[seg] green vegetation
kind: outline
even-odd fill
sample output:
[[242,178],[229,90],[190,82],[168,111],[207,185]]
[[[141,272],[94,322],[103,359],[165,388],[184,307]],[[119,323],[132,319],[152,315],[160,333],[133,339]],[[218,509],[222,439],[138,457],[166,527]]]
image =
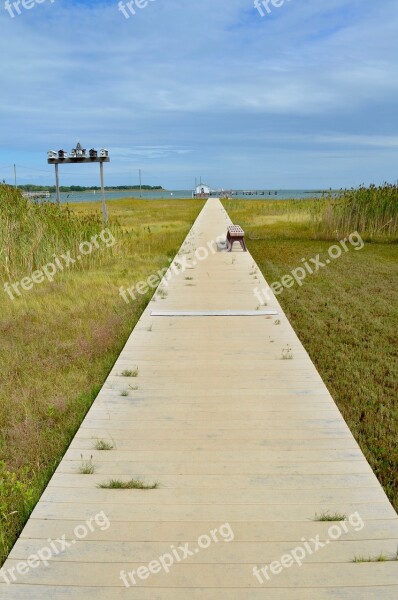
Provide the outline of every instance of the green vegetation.
[[[268,201],[228,200],[223,202],[228,212],[233,211],[238,224],[246,223],[246,233],[252,239],[276,237],[291,239],[305,239],[340,240],[354,232],[358,232],[365,241],[398,242],[398,185],[386,185],[378,187],[374,186],[335,192],[322,199]],[[247,218],[250,206],[250,220]]]
[[3,282],[20,280],[53,259],[53,255],[71,251],[72,257],[76,245],[102,230],[101,203],[76,204],[72,211],[46,203],[38,204],[30,203],[12,189],[0,185],[0,462],[0,517],[0,564],[4,560],[86,414],[152,294],[139,297],[127,305],[119,295],[119,286],[130,287],[167,266],[178,250],[204,203],[200,201],[166,200],[162,201],[126,200],[108,201],[110,226],[116,240],[115,246],[93,252],[73,268],[57,273],[52,283],[44,282],[12,301],[3,289]]
[[323,512],[319,515],[316,514],[314,520],[320,522],[341,522],[346,520],[347,519],[347,515],[338,512],[332,513],[330,511],[326,511],[324,512]]
[[93,462],[93,456],[92,456],[88,459],[84,459],[83,455],[81,455],[81,464],[79,468],[79,473],[85,475],[89,475],[94,474],[95,470],[95,464]]
[[359,232],[365,240],[397,240],[398,230],[398,185],[386,185],[378,187],[372,186],[368,188],[364,187],[345,191],[335,197],[331,197],[325,202],[321,203],[322,207],[319,216],[319,231],[323,236],[340,239],[355,231]]
[[[307,276],[301,287],[297,284],[278,295],[278,300],[325,382],[355,437],[393,504],[398,510],[398,406],[398,352],[396,343],[398,327],[398,244],[371,242],[358,252],[348,246],[350,250],[313,275]],[[224,203],[232,220],[245,229],[250,251],[270,285],[303,264],[301,259],[314,257],[319,253],[323,261],[332,242],[320,239],[320,225],[314,227],[314,200],[299,201],[228,201]],[[362,216],[355,222],[364,238],[371,237],[373,226]],[[397,220],[398,204],[390,203],[387,218]],[[397,231],[395,226],[384,239],[396,240]],[[373,207],[375,218],[379,219],[382,212]],[[381,198],[381,191],[372,193],[377,201]],[[356,198],[369,197],[362,190]],[[366,214],[372,213],[370,206],[366,205]],[[326,237],[326,224],[322,237]],[[321,201],[324,210],[327,202]],[[334,244],[336,239],[331,235]]]
[[[21,525],[28,517],[34,504],[37,499],[37,495],[32,488],[29,471],[29,467],[22,467],[17,472],[8,469],[4,461],[0,461],[0,520],[1,524],[0,531],[0,545],[2,549],[2,559],[4,560],[4,550],[9,547],[10,543],[20,532],[19,530]],[[16,513],[10,508],[18,509],[17,518]]]
[[149,490],[158,489],[159,485],[158,483],[150,484],[145,484],[142,480],[136,479],[132,479],[126,482],[119,480],[111,480],[108,482],[100,484],[97,487],[101,489],[117,489],[128,490],[132,489]]
[[100,451],[110,451],[114,449],[114,446],[111,444],[103,440],[98,440],[95,445],[94,448],[95,450]]
[[397,561],[398,559],[398,550],[397,553],[393,555],[387,555],[383,553],[380,554],[372,557],[373,556],[367,556],[369,557],[362,556],[354,557],[353,561],[351,562],[358,563],[365,563],[384,562],[388,562]]
[[139,373],[138,367],[133,370],[126,370],[122,371],[121,375],[124,377],[138,377],[138,373]]
[[[95,235],[101,232],[104,227],[99,215],[78,215],[70,211],[68,207],[58,207],[51,202],[33,203],[12,188],[5,186],[0,186],[0,282],[13,281],[29,275],[49,262],[54,262],[54,255],[58,256],[69,251],[72,257],[80,254],[78,249],[80,242],[89,241]],[[86,270],[100,266],[104,259],[108,262],[113,253],[112,249],[103,244],[99,243],[97,248],[89,255],[85,256],[84,260],[78,261],[73,265],[73,270]],[[115,223],[112,229],[115,235],[120,231],[120,227]]]
[[[141,189],[145,191],[157,190],[161,190],[165,189],[161,186],[142,185],[140,189],[140,185],[122,185],[120,186],[105,186],[104,189],[107,190],[112,191],[112,190],[116,191],[120,190],[121,191],[137,190]],[[41,186],[30,184],[26,184],[24,185],[19,185],[19,190],[32,192],[39,191],[49,191],[51,194],[56,192],[56,186]],[[75,192],[98,191],[102,189],[98,186],[93,186],[85,187],[73,185],[71,186],[60,186],[60,192]]]

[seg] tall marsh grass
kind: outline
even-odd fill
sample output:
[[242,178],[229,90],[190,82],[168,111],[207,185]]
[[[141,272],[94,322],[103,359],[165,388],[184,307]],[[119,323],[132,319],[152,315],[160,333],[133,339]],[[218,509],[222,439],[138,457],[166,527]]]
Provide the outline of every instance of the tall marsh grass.
[[224,201],[224,205],[228,212],[233,213],[235,221],[245,229],[249,240],[263,240],[284,238],[289,239],[309,239],[340,240],[357,230],[365,241],[398,242],[398,184],[386,184],[379,186],[361,187],[354,189],[331,192],[319,199],[267,200],[232,200]]
[[344,190],[337,195],[330,196],[327,200],[314,207],[313,215],[315,219],[317,233],[322,237],[339,239],[355,231],[359,232],[364,239],[378,241],[398,241],[398,184],[385,184],[381,186],[360,187],[356,189]]
[[[104,227],[99,216],[95,215],[77,215],[71,212],[68,207],[59,206],[48,202],[33,202],[23,197],[19,191],[4,185],[0,185],[0,279],[5,280],[12,280],[22,275],[26,275],[40,268],[61,254],[70,251],[72,256],[77,255],[80,242],[89,241],[93,235],[98,234]],[[101,246],[76,265],[76,268],[83,269],[88,268],[100,262],[105,246]]]

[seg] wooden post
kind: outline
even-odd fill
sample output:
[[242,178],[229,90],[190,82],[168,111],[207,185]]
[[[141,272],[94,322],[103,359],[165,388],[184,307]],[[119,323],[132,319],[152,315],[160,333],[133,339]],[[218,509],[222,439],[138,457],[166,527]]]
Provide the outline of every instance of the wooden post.
[[55,163],[55,169],[56,187],[56,201],[59,206],[60,204],[60,195],[59,176],[58,163]]
[[102,206],[103,220],[105,225],[109,224],[108,223],[108,213],[107,206],[105,200],[104,180],[103,169],[103,161],[100,161],[100,178],[101,182],[102,202]]

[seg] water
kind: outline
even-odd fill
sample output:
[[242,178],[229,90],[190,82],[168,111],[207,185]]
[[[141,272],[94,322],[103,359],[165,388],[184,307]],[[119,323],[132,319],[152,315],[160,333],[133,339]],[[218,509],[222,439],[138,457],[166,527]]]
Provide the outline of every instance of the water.
[[[322,192],[318,191],[298,190],[259,190],[254,190],[253,195],[244,195],[242,190],[234,191],[232,198],[253,200],[258,199],[264,200],[269,199],[273,200],[318,198],[322,197]],[[192,190],[175,190],[171,191],[163,190],[155,190],[151,191],[142,191],[141,195],[142,199],[154,200],[161,199],[184,199],[192,197]],[[87,192],[79,192],[61,193],[61,203],[97,202],[102,200],[101,192],[96,191],[95,195],[91,190]],[[106,200],[129,198],[138,198],[141,194],[136,190],[116,191],[115,192],[107,191],[105,195]],[[51,199],[55,199],[55,194],[52,194]]]

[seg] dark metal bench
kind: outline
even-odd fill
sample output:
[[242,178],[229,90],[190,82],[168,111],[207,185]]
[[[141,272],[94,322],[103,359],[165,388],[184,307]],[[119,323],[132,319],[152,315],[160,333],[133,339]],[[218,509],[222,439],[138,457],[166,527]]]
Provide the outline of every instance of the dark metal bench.
[[228,252],[231,252],[234,242],[239,242],[244,252],[247,252],[247,250],[244,238],[245,234],[242,228],[238,225],[228,225],[227,240],[227,244]]

